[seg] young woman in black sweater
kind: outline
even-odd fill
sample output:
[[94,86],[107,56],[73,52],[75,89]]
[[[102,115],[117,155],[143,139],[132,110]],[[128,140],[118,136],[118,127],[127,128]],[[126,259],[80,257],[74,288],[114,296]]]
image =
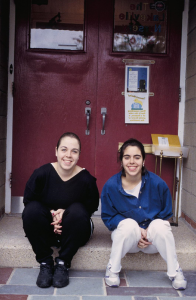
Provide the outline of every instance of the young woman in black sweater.
[[[81,149],[81,145],[79,137],[75,133],[67,132],[61,136],[57,144],[56,151],[57,162],[46,164],[35,170],[26,184],[24,195],[24,203],[25,207],[22,215],[23,221],[23,228],[36,256],[36,260],[40,263],[40,270],[36,284],[43,289],[52,285],[55,287],[65,287],[69,282],[68,268],[71,266],[71,261],[77,250],[89,240],[93,230],[93,224],[90,216],[97,210],[99,202],[99,195],[96,183],[96,179],[86,170],[77,165]],[[55,268],[52,255],[53,251],[51,247],[58,243],[60,247],[59,256],[55,259],[56,263]]]

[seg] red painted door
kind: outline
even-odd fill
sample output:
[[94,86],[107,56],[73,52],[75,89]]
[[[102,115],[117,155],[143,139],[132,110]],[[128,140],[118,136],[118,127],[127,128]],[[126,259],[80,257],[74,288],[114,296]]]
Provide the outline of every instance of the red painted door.
[[[86,0],[86,51],[80,54],[40,51],[29,51],[27,47],[28,27],[28,7],[26,2],[19,0],[16,5],[16,45],[15,68],[14,122],[13,131],[13,149],[12,196],[22,196],[25,184],[33,170],[43,164],[55,160],[54,149],[58,138],[63,132],[72,131],[78,134],[82,142],[82,152],[79,165],[86,168],[97,177],[100,193],[103,185],[109,177],[121,169],[117,160],[118,143],[132,137],[139,139],[142,143],[151,143],[151,133],[178,134],[178,94],[179,86],[180,64],[181,24],[182,19],[181,8],[170,6],[169,14],[168,55],[153,54],[112,53],[113,25],[113,0]],[[141,125],[125,124],[124,117],[124,98],[121,94],[124,90],[125,70],[123,58],[156,60],[150,71],[150,91],[154,93],[154,97],[149,97],[149,124]],[[167,181],[172,191],[173,175],[173,161],[165,160],[161,176]],[[90,129],[90,135],[85,135],[86,125],[85,107],[91,106]],[[108,108],[105,123],[105,135],[101,134],[103,120],[100,108]],[[147,168],[154,172],[155,158],[149,155],[146,160]],[[87,106],[85,100],[90,100],[91,104]]]
[[[16,3],[16,27],[15,56],[15,84],[13,130],[13,159],[12,182],[12,196],[22,196],[26,182],[34,169],[46,163],[51,162],[56,160],[55,153],[55,147],[60,136],[65,132],[70,131],[76,133],[81,138],[82,146],[82,153],[80,159],[80,165],[88,170],[93,174],[95,169],[95,153],[96,137],[95,133],[96,123],[97,60],[98,42],[98,16],[94,4],[89,0],[86,6],[86,32],[87,36],[86,43],[86,52],[81,53],[50,50],[42,50],[28,49],[29,15],[29,1],[18,0]],[[84,134],[87,127],[87,117],[85,114],[85,107],[91,107],[90,124],[90,135]],[[86,100],[90,100],[91,104],[86,106]]]
[[[97,119],[96,134],[97,138],[96,157],[97,164],[96,173],[101,188],[108,178],[120,170],[120,165],[117,161],[117,148],[119,142],[123,142],[131,137],[138,139],[143,143],[152,144],[151,134],[171,134],[178,135],[178,121],[179,99],[181,35],[182,9],[182,1],[179,1],[177,6],[172,0],[169,4],[168,17],[168,55],[135,53],[129,54],[112,53],[112,48],[113,26],[108,24],[113,24],[113,1],[108,1],[100,0],[100,7],[104,7],[100,13],[99,32],[98,73],[97,102]],[[121,61],[124,59],[155,60],[155,64],[150,66],[150,91],[155,95],[149,98],[149,124],[125,124],[125,100],[121,93],[124,92],[125,72],[125,64]],[[172,193],[173,179],[174,163],[173,159],[163,159],[162,177],[168,184]],[[105,128],[107,133],[103,136],[100,134],[101,122],[101,107],[107,107],[107,116]],[[147,169],[153,172],[155,171],[155,157],[152,155],[147,155],[146,160]],[[146,1],[138,1],[144,3]]]

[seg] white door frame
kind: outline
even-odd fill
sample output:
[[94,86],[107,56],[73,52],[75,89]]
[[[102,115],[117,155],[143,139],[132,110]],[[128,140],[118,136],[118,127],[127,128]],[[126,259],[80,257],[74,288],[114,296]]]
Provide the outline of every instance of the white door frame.
[[10,175],[12,172],[12,149],[13,127],[13,96],[12,91],[14,79],[14,69],[12,75],[11,73],[10,75],[9,68],[12,63],[13,69],[14,67],[14,62],[15,40],[15,5],[14,0],[10,0],[10,5],[9,26],[9,48],[8,69],[8,97],[7,104],[7,133],[6,142],[7,140],[6,147],[6,164],[5,185],[5,213],[10,213],[11,211],[11,200]]
[[[184,3],[184,9],[182,17],[182,28],[181,49],[181,55],[180,74],[180,78],[181,98],[181,102],[179,102],[179,107],[178,128],[178,134],[180,141],[180,142],[183,147],[184,137],[184,124],[185,110],[186,90],[185,91],[186,83],[186,70],[187,62],[186,64],[187,58],[187,44],[188,24],[188,18],[189,4],[189,0],[185,0]],[[178,217],[182,216],[181,215],[181,198],[183,174],[183,165],[182,163],[181,178],[181,182],[179,198],[179,210]],[[177,174],[179,174],[179,164],[178,162],[177,169]],[[177,201],[175,201],[175,202],[177,206]],[[176,195],[176,200],[177,198],[177,193]],[[174,208],[177,209],[177,207]]]

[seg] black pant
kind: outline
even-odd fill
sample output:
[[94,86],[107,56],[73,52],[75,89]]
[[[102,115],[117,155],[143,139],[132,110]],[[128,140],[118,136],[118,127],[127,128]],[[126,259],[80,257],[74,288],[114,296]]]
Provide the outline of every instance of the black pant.
[[23,223],[23,227],[27,237],[32,246],[33,250],[36,255],[36,260],[40,263],[45,262],[50,263],[54,262],[52,256],[53,251],[51,248],[55,243],[57,236],[60,240],[60,244],[61,248],[59,252],[59,258],[63,260],[66,263],[67,267],[70,267],[72,258],[80,247],[86,244],[90,237],[91,233],[91,228],[90,219],[89,215],[84,207],[82,203],[74,203],[67,208],[64,212],[61,225],[62,225],[62,231],[61,235],[56,235],[53,231],[55,226],[51,225],[52,221],[52,216],[49,210],[46,206],[41,203],[37,201],[33,201],[28,203],[25,207],[22,215]]

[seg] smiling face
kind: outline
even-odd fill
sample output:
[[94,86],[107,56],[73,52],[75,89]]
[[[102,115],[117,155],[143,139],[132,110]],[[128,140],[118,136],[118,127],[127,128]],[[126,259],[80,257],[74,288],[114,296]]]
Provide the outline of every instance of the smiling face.
[[124,168],[125,174],[126,176],[134,178],[140,180],[142,175],[142,167],[144,162],[143,159],[141,151],[137,146],[127,146],[124,151],[122,161],[122,167]]
[[72,137],[67,136],[63,138],[62,138],[59,145],[58,150],[56,147],[57,164],[58,168],[62,171],[62,170],[66,171],[70,171],[74,169],[79,159],[80,149],[79,143],[77,139]]

